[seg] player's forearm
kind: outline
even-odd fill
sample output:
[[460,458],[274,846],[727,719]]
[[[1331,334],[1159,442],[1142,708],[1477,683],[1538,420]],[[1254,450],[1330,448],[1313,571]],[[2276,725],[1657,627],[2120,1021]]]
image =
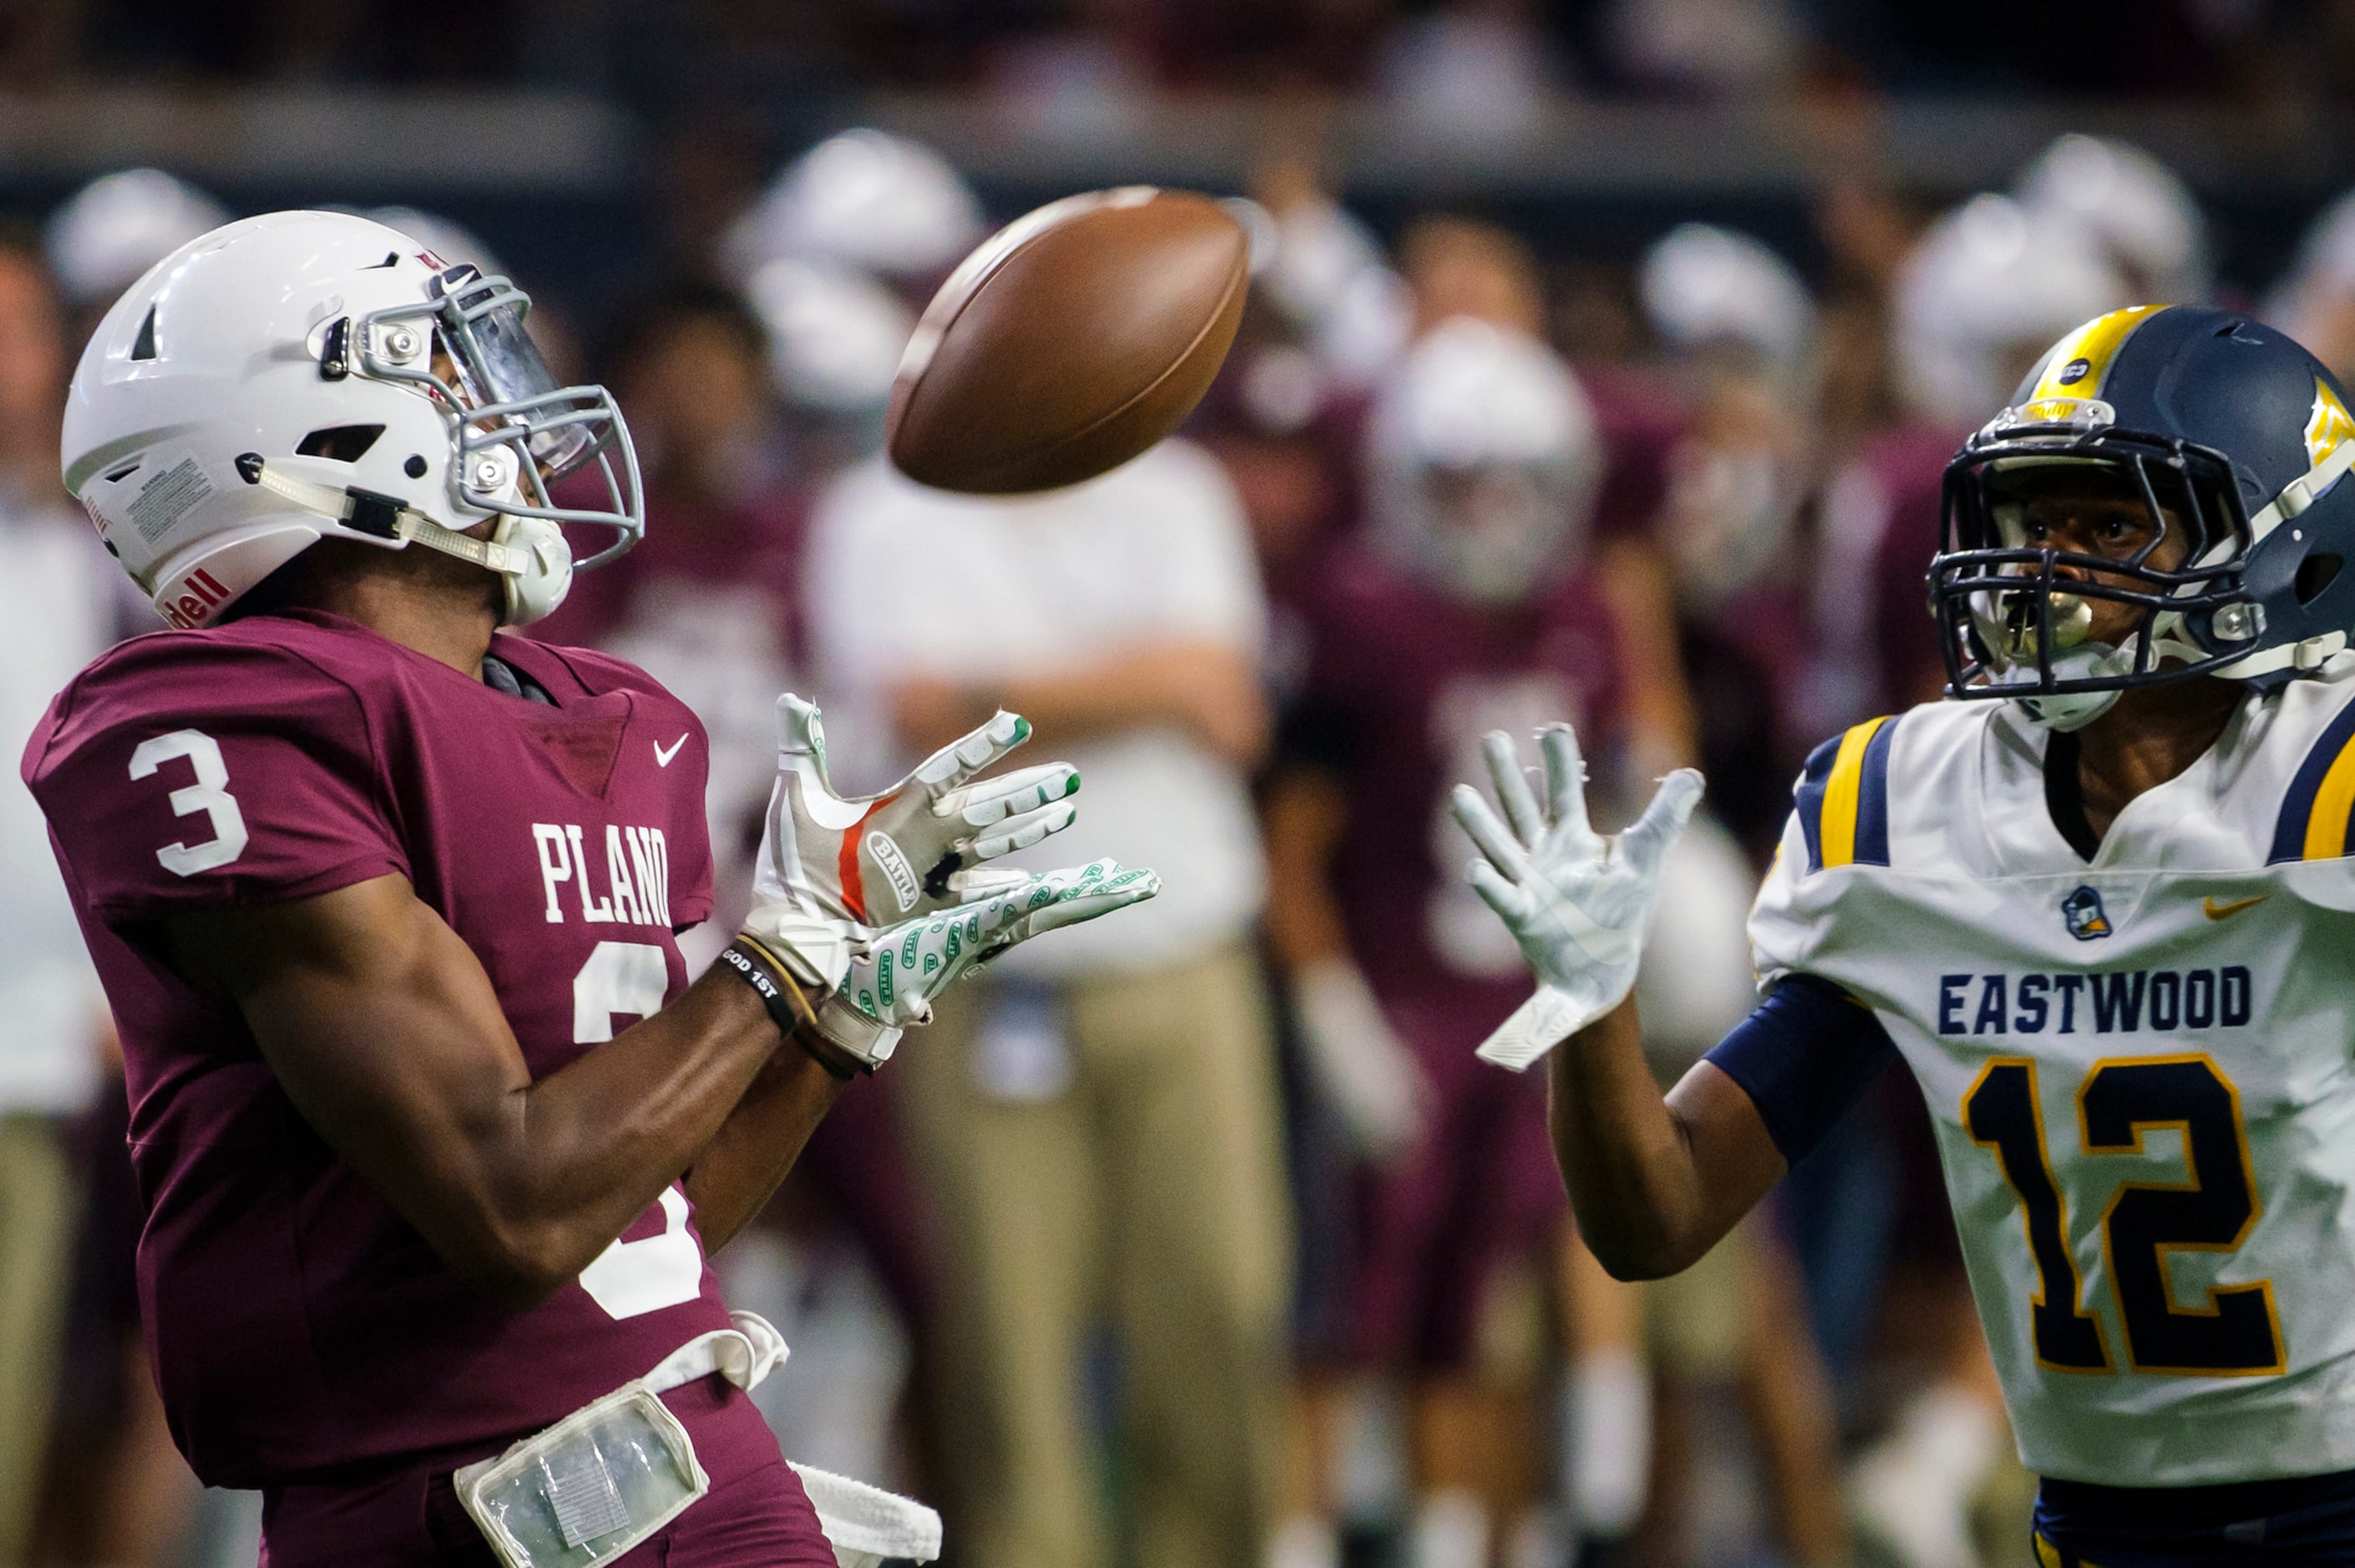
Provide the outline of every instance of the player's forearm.
[[758,1214],[793,1166],[809,1138],[847,1086],[796,1044],[776,1052],[687,1173],[682,1185],[697,1210],[697,1225],[708,1251],[721,1247]]
[[716,968],[666,1008],[516,1096],[508,1139],[481,1151],[485,1177],[477,1197],[495,1241],[491,1270],[517,1292],[535,1298],[573,1278],[710,1147],[766,1069],[789,1051],[758,996],[732,973]]
[[306,1121],[415,1227],[452,1270],[496,1301],[529,1307],[574,1277],[657,1198],[712,1138],[781,1041],[758,996],[732,975],[709,975],[665,1009],[548,1076],[534,1082],[482,970],[457,936],[409,897],[404,885],[351,889],[298,905],[230,913],[235,948],[272,955],[259,969],[242,964],[200,924],[181,929],[182,955],[233,992],[277,1078]]
[[1637,1010],[1632,998],[1550,1054],[1550,1125],[1555,1154],[1582,1235],[1597,1258],[1616,1278],[1639,1279],[1675,1274],[1700,1259],[1784,1172],[1780,1159],[1763,1131],[1742,1124],[1756,1117],[1740,1090],[1704,1063],[1664,1097],[1643,1054]]

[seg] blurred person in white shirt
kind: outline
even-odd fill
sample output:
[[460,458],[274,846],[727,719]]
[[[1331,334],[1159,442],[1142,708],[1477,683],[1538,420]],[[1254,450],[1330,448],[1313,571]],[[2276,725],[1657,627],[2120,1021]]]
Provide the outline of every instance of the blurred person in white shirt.
[[[67,1137],[72,1120],[89,1107],[98,1086],[106,1014],[36,802],[14,778],[0,792],[0,1016],[8,1022],[0,1037],[0,1564],[21,1560],[37,1498],[79,1202]],[[17,756],[56,692],[114,638],[114,573],[57,482],[58,430],[67,372],[61,308],[38,252],[30,239],[0,234],[0,575],[8,583],[9,611],[0,618],[0,744]]]
[[[1250,938],[1265,881],[1247,782],[1268,730],[1259,671],[1267,618],[1239,503],[1219,464],[1198,448],[1173,440],[1099,481],[1037,496],[979,500],[922,489],[875,461],[836,482],[813,517],[808,588],[812,633],[843,777],[922,755],[1002,705],[1024,713],[1080,770],[1087,800],[1074,848],[1168,867],[1161,897],[1109,941],[1076,928],[1061,952],[1016,957],[943,1007],[900,1084],[905,1125],[940,1224],[943,1454],[960,1550],[974,1568],[1092,1568],[1109,1556],[1088,1419],[1092,1337],[1108,1320],[1118,1344],[1117,1425],[1139,1568],[1231,1568],[1257,1560],[1273,1484],[1288,1254],[1270,1025]],[[889,600],[889,626],[867,608]]]

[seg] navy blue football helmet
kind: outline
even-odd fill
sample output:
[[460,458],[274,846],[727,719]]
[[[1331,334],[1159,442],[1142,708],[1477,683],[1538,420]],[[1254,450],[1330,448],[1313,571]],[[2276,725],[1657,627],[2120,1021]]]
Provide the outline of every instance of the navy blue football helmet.
[[[1968,440],[1945,472],[1943,546],[1929,577],[1953,697],[2020,699],[2041,723],[2069,730],[2091,721],[2125,690],[2212,674],[2269,685],[2311,673],[2347,645],[2355,625],[2355,573],[2340,570],[2355,552],[2355,486],[2337,482],[2355,462],[2355,424],[2340,385],[2310,354],[2275,330],[2230,312],[2184,306],[2137,306],[2101,316],[2064,336],[2032,370],[2005,410]],[[2039,489],[2091,484],[2145,507],[2153,526],[2123,559],[2056,547],[2022,521]],[[2126,635],[2109,644],[2092,639],[2094,599],[2123,603],[2137,612]]]

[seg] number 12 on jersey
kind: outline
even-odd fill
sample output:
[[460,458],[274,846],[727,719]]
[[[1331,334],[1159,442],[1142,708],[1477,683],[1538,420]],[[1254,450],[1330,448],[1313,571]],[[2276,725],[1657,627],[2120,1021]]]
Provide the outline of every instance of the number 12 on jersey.
[[[2166,1267],[2170,1251],[2234,1252],[2255,1224],[2258,1207],[2237,1091],[2208,1055],[2193,1054],[2096,1062],[2079,1086],[2076,1100],[2083,1156],[2141,1155],[2148,1130],[2174,1129],[2181,1136],[2187,1180],[2179,1182],[2124,1181],[2114,1193],[2101,1221],[2103,1247],[2134,1372],[2175,1375],[2229,1376],[2279,1372],[2286,1364],[2270,1282],[2211,1287],[2203,1308],[2180,1308],[2172,1296]],[[1993,1153],[2019,1203],[2037,1277],[2030,1319],[2038,1361],[2055,1371],[2093,1373],[2115,1372],[2098,1314],[2083,1309],[2081,1282],[2069,1245],[2065,1206],[2046,1149],[2033,1060],[2001,1056],[1988,1063],[1962,1100],[1963,1125],[1974,1141]]]

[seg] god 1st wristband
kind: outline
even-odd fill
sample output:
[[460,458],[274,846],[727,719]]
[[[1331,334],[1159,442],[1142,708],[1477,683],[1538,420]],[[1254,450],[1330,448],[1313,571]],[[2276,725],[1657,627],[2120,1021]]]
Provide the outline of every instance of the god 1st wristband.
[[815,1016],[797,987],[766,952],[741,938],[721,950],[719,959],[751,986],[782,1034],[799,1043],[805,1053],[826,1071],[839,1081],[849,1081],[856,1070],[837,1060],[833,1053],[821,1051],[803,1025],[815,1026]]

